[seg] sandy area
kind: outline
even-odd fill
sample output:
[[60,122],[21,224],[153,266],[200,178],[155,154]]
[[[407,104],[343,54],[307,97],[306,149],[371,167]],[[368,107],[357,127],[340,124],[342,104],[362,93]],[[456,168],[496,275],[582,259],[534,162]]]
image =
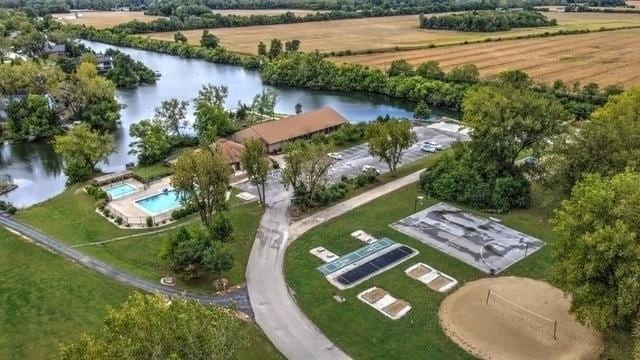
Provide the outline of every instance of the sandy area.
[[[525,278],[509,277],[487,278],[468,283],[447,297],[443,302],[439,311],[441,325],[448,336],[461,347],[482,359],[528,360],[551,359],[573,360],[578,359],[595,359],[601,350],[602,342],[598,333],[576,322],[573,316],[569,313],[570,299],[560,290],[544,282]],[[485,303],[489,288],[495,294],[538,314],[557,321],[557,339],[553,339],[553,324],[529,314],[515,307],[501,303],[497,300]]]

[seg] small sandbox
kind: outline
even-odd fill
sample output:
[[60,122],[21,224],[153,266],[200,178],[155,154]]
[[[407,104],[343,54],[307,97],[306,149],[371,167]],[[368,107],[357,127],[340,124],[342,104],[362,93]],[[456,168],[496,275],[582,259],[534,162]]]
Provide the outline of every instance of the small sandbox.
[[444,300],[439,311],[440,323],[446,334],[461,347],[478,357],[484,359],[595,359],[601,350],[602,344],[599,333],[578,323],[569,312],[570,298],[560,290],[544,282],[525,278],[511,277],[487,278],[467,283]]

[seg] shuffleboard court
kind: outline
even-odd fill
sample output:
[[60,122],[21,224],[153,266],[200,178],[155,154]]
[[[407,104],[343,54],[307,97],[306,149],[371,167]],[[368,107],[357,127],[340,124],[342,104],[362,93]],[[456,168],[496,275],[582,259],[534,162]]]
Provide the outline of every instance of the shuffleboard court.
[[538,250],[545,245],[543,241],[500,224],[494,221],[467,213],[457,208],[444,203],[437,204],[391,224],[391,227],[416,239],[436,249],[454,257],[486,273],[498,273]]
[[360,248],[350,253],[344,255],[333,261],[318,267],[317,269],[325,276],[329,275],[343,268],[390,246],[396,243],[387,238],[383,238],[371,244]]

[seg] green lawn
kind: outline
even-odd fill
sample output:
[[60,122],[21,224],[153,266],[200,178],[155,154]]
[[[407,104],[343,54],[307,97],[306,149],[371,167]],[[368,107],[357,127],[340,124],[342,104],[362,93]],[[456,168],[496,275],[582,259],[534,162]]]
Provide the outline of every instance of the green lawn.
[[134,176],[145,181],[156,178],[158,178],[170,175],[174,171],[170,167],[163,165],[165,164],[161,162],[152,165],[142,166],[138,166],[132,169]]
[[[403,270],[420,260],[459,280],[461,284],[484,277],[483,273],[456,259],[448,256],[390,228],[388,224],[407,216],[414,211],[414,200],[418,194],[417,185],[411,185],[356,209],[308,232],[290,246],[285,259],[285,272],[289,286],[294,290],[296,299],[303,310],[325,334],[355,359],[465,359],[471,357],[448,339],[439,326],[437,311],[445,295],[437,293],[405,275]],[[315,268],[322,262],[309,253],[310,248],[322,246],[338,254],[343,254],[361,247],[362,243],[350,237],[350,233],[360,229],[379,237],[385,236],[413,247],[421,252],[416,257],[347,291],[341,291],[329,284]],[[504,224],[542,239],[549,243],[553,241],[552,233],[547,221],[550,212],[541,204],[536,191],[532,208],[499,216]],[[396,321],[390,320],[355,298],[358,293],[374,285],[379,286],[396,296],[409,302],[413,308],[404,318]],[[549,246],[546,247],[505,271],[504,275],[516,275],[549,281],[552,263]],[[627,345],[629,337],[621,334],[607,338],[606,353],[621,359],[619,352],[630,355],[619,347]],[[425,208],[438,202],[428,197],[419,208]],[[331,297],[338,293],[348,299],[343,303],[338,303]],[[490,216],[477,211],[472,212]]]
[[[17,219],[33,226],[62,242],[74,245],[112,239],[118,237],[155,231],[162,228],[142,229],[120,229],[94,212],[95,200],[85,193],[78,184],[69,188],[59,195],[45,202],[20,211],[17,215]],[[159,259],[158,255],[165,241],[175,230],[168,230],[162,233],[138,236],[98,246],[85,246],[78,249],[120,269],[153,281],[158,281],[168,273],[165,263]],[[229,245],[235,257],[235,267],[228,273],[223,275],[233,284],[244,283],[244,275],[248,258],[262,214],[262,210],[257,203],[239,204],[232,195],[228,214],[235,228],[235,241]],[[179,282],[178,286],[191,291],[210,293],[213,291],[212,276],[188,282]],[[195,215],[182,221],[177,224],[189,223],[185,226],[199,226],[199,218]]]
[[[131,294],[133,290],[63,258],[59,255],[47,251],[5,230],[0,227],[0,271],[3,275],[0,284],[0,359],[48,359],[56,357],[60,344],[76,341],[82,333],[96,333],[102,326],[108,305],[117,307]],[[240,349],[238,359],[283,359],[256,326],[249,325],[250,341],[246,348]]]

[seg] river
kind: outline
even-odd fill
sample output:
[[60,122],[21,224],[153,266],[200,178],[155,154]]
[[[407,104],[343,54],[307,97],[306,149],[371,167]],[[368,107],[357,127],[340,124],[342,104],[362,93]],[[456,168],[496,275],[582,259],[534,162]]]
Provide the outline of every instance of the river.
[[[195,97],[201,86],[209,83],[228,86],[229,94],[225,105],[229,108],[235,107],[239,100],[250,104],[254,96],[266,88],[274,88],[279,94],[275,112],[289,114],[294,113],[295,104],[301,103],[305,112],[325,106],[330,106],[351,122],[369,121],[380,115],[387,115],[401,117],[411,117],[413,105],[409,102],[374,94],[319,91],[299,88],[272,87],[263,84],[259,73],[236,66],[216,64],[196,59],[187,59],[165,54],[108,45],[96,42],[84,42],[95,51],[102,52],[110,47],[116,48],[141,61],[151,68],[160,72],[162,76],[156,84],[130,89],[119,90],[117,96],[120,103],[127,106],[121,110],[121,122],[115,134],[117,145],[117,152],[111,156],[107,164],[102,164],[101,169],[105,172],[123,170],[126,164],[135,161],[135,157],[128,154],[129,144],[132,140],[128,133],[129,125],[152,116],[155,108],[161,101],[173,98],[190,101]],[[45,200],[58,194],[64,190],[66,180],[61,162],[48,143],[26,144],[5,144],[0,145],[0,176],[9,176],[19,188],[4,195],[0,199],[11,201],[18,207],[25,207]]]

